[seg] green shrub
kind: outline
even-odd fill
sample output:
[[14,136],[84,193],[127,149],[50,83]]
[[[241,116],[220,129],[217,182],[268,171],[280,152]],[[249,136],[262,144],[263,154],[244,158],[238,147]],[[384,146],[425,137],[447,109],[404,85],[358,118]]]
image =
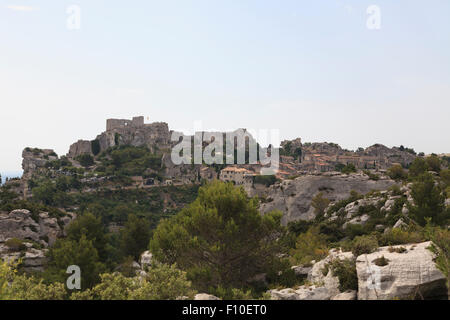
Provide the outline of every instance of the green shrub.
[[[450,169],[443,169],[445,170],[441,170],[440,175],[441,179],[444,184],[444,186],[448,189],[450,186]],[[447,197],[450,197],[450,194],[447,193]]]
[[134,300],[172,300],[181,296],[185,296],[192,299],[195,292],[194,291],[191,286],[191,282],[187,278],[186,272],[179,270],[176,265],[157,264],[148,270],[147,274],[144,280],[136,290],[132,294],[130,298]]
[[409,175],[412,179],[425,173],[429,168],[426,161],[423,158],[419,157],[415,159],[414,160],[409,167]]
[[368,254],[374,252],[378,247],[378,242],[376,237],[374,236],[357,236],[353,241],[352,247],[352,251],[355,256],[358,256],[362,254]]
[[341,168],[340,169],[341,172],[345,174],[349,174],[353,172],[356,172],[357,171],[355,165],[351,163],[350,163],[346,165],[345,165]]
[[288,227],[289,232],[293,233],[297,236],[302,233],[304,233],[308,231],[312,224],[312,221],[304,220],[296,220],[298,221],[293,221],[289,222],[287,227]]
[[403,180],[407,178],[407,174],[406,172],[400,164],[395,164],[395,165],[388,169],[387,173],[390,178],[396,180]]
[[110,148],[100,155],[98,159],[101,163],[101,167],[99,171],[103,172],[107,175],[134,176],[145,176],[149,169],[157,171],[161,170],[162,164],[161,160],[162,156],[161,154],[155,154],[145,147],[137,147],[124,145],[116,147]]
[[389,264],[389,260],[384,257],[384,255],[380,257],[375,259],[372,261],[375,265],[380,266],[385,266]]
[[420,232],[416,231],[403,230],[399,228],[395,228],[388,231],[382,234],[380,238],[380,243],[382,246],[395,245],[405,244],[412,243],[418,243],[424,241],[424,237]]
[[84,167],[88,167],[93,165],[94,164],[94,160],[92,156],[92,155],[85,153],[86,154],[82,154],[77,157],[76,157],[75,161],[76,160]]
[[432,241],[431,245],[428,249],[434,253],[436,257],[435,261],[437,266],[443,273],[447,279],[447,287],[450,287],[450,230],[432,226],[429,218],[428,220],[425,229],[426,238]]
[[414,205],[409,207],[410,214],[420,225],[424,226],[428,217],[432,218],[433,223],[445,225],[450,218],[450,212],[445,207],[445,197],[439,184],[436,184],[435,178],[429,172],[417,177],[416,181],[412,186],[411,191],[411,195],[414,200]]
[[325,257],[328,253],[329,249],[327,245],[327,241],[326,236],[320,233],[318,227],[312,227],[305,233],[300,234],[297,239],[296,248],[291,251],[291,254],[294,259],[294,262],[306,265],[310,263],[313,260],[320,260]]
[[9,238],[5,243],[5,244],[10,250],[15,251],[22,251],[26,250],[26,247],[24,243],[21,239],[13,238]]
[[369,170],[365,170],[362,172],[368,176],[370,180],[377,181],[380,179],[380,176],[369,171]]
[[428,157],[427,156],[425,160],[428,167],[428,170],[434,171],[438,173],[439,173],[441,169],[441,161],[438,156],[434,155],[432,155]]
[[100,152],[100,144],[98,139],[96,139],[91,141],[91,148],[92,152],[94,155],[95,156],[99,154]]
[[60,282],[56,282],[46,285],[41,278],[41,281],[33,277],[28,277],[24,275],[16,276],[8,289],[9,293],[8,300],[64,300],[67,295],[64,284]]
[[338,201],[330,207],[327,211],[328,215],[330,215],[334,213],[335,212],[339,211],[339,209],[343,208],[350,203],[363,198],[363,195],[360,194],[354,190],[351,190],[350,192],[350,196],[346,199],[345,199]]
[[404,247],[399,247],[395,248],[393,247],[389,247],[388,250],[391,253],[403,253],[407,252],[407,249]]
[[207,291],[216,296],[224,300],[248,300],[253,299],[253,295],[251,290],[247,290],[235,288],[225,288],[221,286],[220,286],[216,288],[212,287]]
[[391,192],[393,196],[398,196],[403,195],[403,193],[400,188],[399,185],[395,184],[388,188],[389,189],[387,190]]
[[353,239],[358,236],[362,236],[366,234],[367,233],[366,228],[366,227],[360,224],[348,224],[345,229],[345,235],[349,237],[351,239]]
[[330,202],[330,200],[324,197],[322,192],[319,192],[313,197],[311,201],[311,205],[315,210],[316,219],[318,217],[324,216],[325,210],[328,206]]
[[136,277],[126,277],[120,273],[107,273],[100,275],[101,282],[91,289],[73,293],[70,298],[72,300],[164,300],[173,300],[179,297],[184,296],[192,299],[195,292],[191,289],[191,283],[187,280],[185,272],[177,269],[175,265],[155,264],[148,272],[146,276],[142,280]]
[[267,187],[268,187],[272,185],[278,181],[278,179],[274,176],[276,175],[258,175],[254,177],[254,183],[257,184],[261,184],[266,186]]
[[346,259],[346,260],[335,259],[331,263],[331,269],[334,275],[338,277],[339,281],[339,289],[342,293],[348,290],[358,290],[358,281],[356,269],[356,264],[355,260]]
[[[276,287],[291,288],[301,284],[304,282],[305,278],[304,276],[296,275],[295,270],[291,269],[291,265],[286,258],[284,265],[280,267],[274,268],[266,273],[266,281],[270,287]],[[255,286],[256,283],[252,283],[252,286]]]

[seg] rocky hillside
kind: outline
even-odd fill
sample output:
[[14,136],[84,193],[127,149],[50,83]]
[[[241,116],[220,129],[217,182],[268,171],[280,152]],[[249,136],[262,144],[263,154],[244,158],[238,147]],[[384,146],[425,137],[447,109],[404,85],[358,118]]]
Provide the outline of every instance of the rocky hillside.
[[45,264],[45,253],[48,247],[52,245],[56,240],[64,235],[64,228],[76,217],[71,214],[61,217],[50,217],[48,212],[33,213],[25,209],[19,209],[8,212],[0,212],[0,259],[6,261],[22,259],[21,267],[28,271],[42,271]]
[[415,244],[407,244],[399,246],[380,247],[373,253],[356,256],[351,252],[342,252],[342,250],[333,249],[326,258],[315,263],[311,267],[305,268],[300,266],[292,267],[300,275],[307,276],[308,284],[295,288],[275,289],[270,291],[271,298],[277,300],[382,300],[405,299],[447,299],[446,276],[437,267],[434,261],[435,256],[429,249],[433,243],[424,242]]
[[312,200],[319,192],[323,193],[324,197],[333,202],[347,198],[352,190],[362,194],[375,190],[385,190],[396,183],[388,178],[382,178],[376,181],[372,180],[366,175],[361,173],[355,174],[324,173],[319,175],[306,175],[298,177],[292,180],[285,180],[279,183],[273,185],[266,191],[259,194],[264,200],[261,206],[261,211],[264,213],[275,209],[283,212],[283,217],[282,222],[286,224],[291,221],[302,220],[312,220],[315,216],[314,208],[310,205]]

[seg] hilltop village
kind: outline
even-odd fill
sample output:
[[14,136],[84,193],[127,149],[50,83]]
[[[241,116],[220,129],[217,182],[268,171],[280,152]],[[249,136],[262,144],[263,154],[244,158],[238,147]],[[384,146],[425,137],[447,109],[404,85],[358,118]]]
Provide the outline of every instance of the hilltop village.
[[[29,193],[25,182],[32,178],[33,174],[43,171],[49,171],[53,175],[63,174],[68,175],[83,171],[83,182],[92,183],[104,181],[110,178],[98,159],[111,158],[107,153],[115,148],[126,147],[147,148],[158,164],[144,170],[141,175],[127,174],[130,183],[139,187],[146,187],[154,185],[162,185],[199,183],[203,180],[219,179],[225,181],[231,181],[239,185],[252,186],[262,167],[258,164],[230,165],[187,165],[175,166],[170,159],[171,148],[176,144],[170,140],[172,132],[169,128],[167,123],[160,122],[145,124],[142,116],[130,120],[120,119],[107,119],[105,131],[92,140],[79,140],[71,145],[68,152],[65,156],[58,157],[54,151],[49,149],[27,148],[22,152],[23,162],[22,194],[26,197]],[[367,170],[380,173],[385,173],[387,169],[396,164],[406,168],[412,163],[416,156],[415,152],[401,147],[389,148],[380,144],[355,151],[346,150],[333,143],[302,143],[300,137],[291,141],[283,141],[279,150],[280,156],[279,168],[274,174],[277,179],[284,179],[301,175],[331,172],[337,172],[349,167],[353,170]]]

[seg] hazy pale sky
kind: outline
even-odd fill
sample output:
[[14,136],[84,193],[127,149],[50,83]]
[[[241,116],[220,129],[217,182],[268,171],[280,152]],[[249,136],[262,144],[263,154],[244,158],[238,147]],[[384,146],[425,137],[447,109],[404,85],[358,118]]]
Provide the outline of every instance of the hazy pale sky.
[[[329,0],[236,0],[124,1],[102,0],[57,1],[35,0],[0,0],[0,75],[1,145],[0,172],[21,170],[21,150],[25,147],[53,148],[59,154],[67,154],[70,144],[79,139],[91,139],[104,130],[106,118],[130,118],[135,115],[143,115],[151,121],[166,121],[171,129],[192,128],[195,121],[202,121],[204,128],[227,129],[234,128],[279,129],[282,140],[301,137],[303,141],[333,141],[350,150],[379,143],[391,146],[403,145],[428,153],[450,152],[450,0],[337,1]],[[70,30],[67,26],[67,7],[76,4],[81,10],[80,29]],[[367,7],[375,4],[380,10],[380,29],[375,30],[367,28]]]

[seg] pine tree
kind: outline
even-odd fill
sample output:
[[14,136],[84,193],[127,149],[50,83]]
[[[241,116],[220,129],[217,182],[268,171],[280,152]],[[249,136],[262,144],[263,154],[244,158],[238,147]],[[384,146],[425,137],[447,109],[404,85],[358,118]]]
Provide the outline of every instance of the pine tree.
[[176,263],[181,269],[186,271],[199,290],[206,290],[210,287],[233,287],[238,288],[244,286],[246,282],[257,274],[271,270],[278,261],[277,255],[280,251],[280,241],[275,241],[283,235],[284,228],[280,225],[281,213],[277,212],[260,215],[258,208],[258,200],[254,198],[249,198],[243,188],[234,187],[231,183],[215,182],[200,188],[198,197],[194,202],[172,218],[161,222],[154,233],[150,248],[157,261],[171,264]]

